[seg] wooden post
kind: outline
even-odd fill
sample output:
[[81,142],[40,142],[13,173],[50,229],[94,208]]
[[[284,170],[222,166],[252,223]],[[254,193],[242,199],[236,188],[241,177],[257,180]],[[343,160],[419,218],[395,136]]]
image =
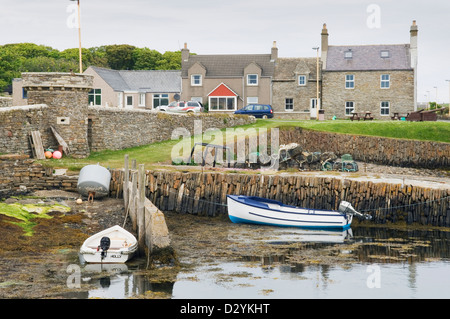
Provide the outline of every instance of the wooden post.
[[145,173],[144,164],[139,164],[138,179],[139,180],[138,187],[138,208],[137,212],[138,222],[138,237],[139,255],[144,257],[145,253],[145,196]]
[[128,190],[129,184],[128,186],[129,180],[129,170],[128,166],[129,156],[130,155],[126,154],[124,160],[124,169],[123,188],[123,195],[125,210],[126,212],[128,209],[128,205],[129,201]]

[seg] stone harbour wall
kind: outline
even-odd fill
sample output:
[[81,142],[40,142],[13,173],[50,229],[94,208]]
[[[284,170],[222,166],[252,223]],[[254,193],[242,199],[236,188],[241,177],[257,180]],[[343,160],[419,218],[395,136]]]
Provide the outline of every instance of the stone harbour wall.
[[346,154],[351,154],[354,160],[384,165],[408,167],[442,169],[446,169],[450,168],[450,143],[446,143],[412,140],[353,135],[316,131],[299,128],[279,129],[280,144],[297,143],[302,146],[304,150],[311,152],[333,152],[339,156]]
[[[435,189],[416,186],[367,181],[363,182],[354,180],[326,177],[310,177],[298,175],[287,176],[254,174],[219,173],[147,171],[146,182],[146,197],[152,201],[161,211],[172,211],[197,215],[214,216],[227,214],[226,199],[226,194],[236,194],[263,197],[278,200],[286,204],[290,205],[321,209],[337,209],[341,200],[349,201],[357,210],[369,213],[373,218],[373,223],[380,223],[404,221],[409,224],[416,223],[427,225],[450,227],[450,189]],[[124,175],[123,170],[112,170],[111,191],[112,196],[121,196]]]

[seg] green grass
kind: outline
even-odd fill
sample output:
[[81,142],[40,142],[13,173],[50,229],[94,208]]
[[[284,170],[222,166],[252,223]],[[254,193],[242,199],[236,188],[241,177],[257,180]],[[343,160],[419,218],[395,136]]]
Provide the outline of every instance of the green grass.
[[[347,120],[325,121],[309,121],[287,120],[269,119],[271,120],[259,120],[255,123],[238,127],[243,129],[244,134],[250,132],[246,129],[252,128],[256,129],[261,128],[266,128],[268,129],[277,127],[281,128],[300,127],[307,129],[357,135],[365,135],[386,137],[434,141],[450,143],[450,122],[416,122],[394,121],[365,121],[354,122]],[[117,151],[108,150],[97,152],[93,152],[88,158],[82,159],[75,159],[68,157],[64,157],[59,160],[44,160],[40,162],[47,166],[68,168],[70,170],[77,171],[86,165],[91,164],[99,164],[105,167],[114,168],[123,168],[125,154],[129,155],[130,160],[135,159],[138,164],[144,164],[147,169],[158,166],[160,164],[170,164],[172,161],[171,154],[173,147],[180,142],[177,140],[168,140],[143,146],[135,147]],[[214,143],[214,141],[205,140],[208,142]]]
[[255,124],[247,125],[244,128],[256,128],[265,127],[269,128],[276,127],[301,127],[307,129],[332,132],[345,134],[362,135],[376,136],[392,138],[410,139],[432,141],[443,142],[450,143],[450,122],[419,122],[397,121],[351,121],[347,120],[325,121],[308,121],[286,120],[275,120],[258,120]]

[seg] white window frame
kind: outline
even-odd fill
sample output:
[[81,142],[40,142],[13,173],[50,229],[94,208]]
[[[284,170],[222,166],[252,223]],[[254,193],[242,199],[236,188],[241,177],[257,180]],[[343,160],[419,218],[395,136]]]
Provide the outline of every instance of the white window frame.
[[192,74],[191,77],[191,86],[202,86],[202,75],[200,74]]
[[[92,96],[93,100],[92,106],[93,105],[102,106],[102,90],[98,88],[96,89],[92,89],[88,94],[89,100]],[[100,104],[98,104],[96,103],[97,99],[97,97],[100,97]]]
[[[390,114],[390,101],[381,101],[380,104],[380,115],[383,116],[389,116]],[[387,114],[383,114],[383,110],[387,110]],[[387,103],[387,106],[382,104]]]
[[[258,78],[258,74],[247,74],[247,85],[250,86],[258,86],[259,79]],[[253,77],[254,75],[255,79],[251,79],[251,77]]]
[[[299,75],[298,78],[298,85],[301,86],[306,86],[307,81],[306,79],[306,75]],[[301,80],[299,79],[303,78],[303,83],[301,83]]]
[[[380,75],[380,88],[383,89],[390,89],[390,74],[384,74]],[[383,76],[387,76],[387,79],[383,79]],[[387,86],[383,86],[383,84],[387,84]]]
[[353,52],[350,50],[346,51],[344,53],[344,58],[347,59],[352,59],[353,57]]
[[146,105],[146,93],[139,93],[138,102],[139,102],[138,105],[140,107],[145,107]]
[[[345,108],[344,110],[345,116],[352,116],[352,114],[355,110],[356,109],[355,106],[355,102],[353,101],[345,101]],[[349,108],[349,104],[350,102],[352,106],[350,107]]]
[[[236,111],[237,109],[237,100],[235,96],[210,96],[208,99],[209,112],[210,111]],[[227,107],[228,103],[228,99],[233,99],[234,101],[234,109],[228,109]],[[220,99],[225,99],[225,108],[223,109],[219,109]],[[213,99],[217,99],[217,106],[219,106],[215,109],[212,108],[213,105],[211,101]]]
[[[166,105],[161,103],[161,100],[166,99],[167,99],[167,105],[169,104],[170,103],[169,94],[165,93],[154,93],[152,96],[152,107],[154,108],[158,106],[165,105]],[[159,101],[159,105],[155,106],[155,100],[157,100]]]
[[[134,96],[132,95],[125,95],[125,107],[127,108],[134,107]],[[131,104],[128,104],[128,98],[131,97]]]
[[[355,75],[353,74],[346,74],[345,77],[345,89],[354,89],[355,87]],[[347,78],[349,77],[353,77],[351,79]]]
[[[294,109],[294,99],[292,98],[285,98],[285,111],[288,112],[292,112]],[[288,104],[291,107],[289,108],[288,109]],[[289,102],[287,101],[290,100]]]

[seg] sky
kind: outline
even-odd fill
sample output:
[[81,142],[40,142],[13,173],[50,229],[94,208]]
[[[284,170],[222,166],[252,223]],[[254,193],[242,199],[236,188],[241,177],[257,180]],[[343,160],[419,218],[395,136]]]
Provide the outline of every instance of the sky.
[[[330,45],[398,44],[409,43],[410,39],[409,31],[412,21],[416,20],[419,28],[418,49],[419,54],[418,75],[418,102],[436,101],[448,103],[450,95],[450,55],[450,0],[419,1],[415,0],[274,0],[229,0],[225,1],[207,0],[126,0],[80,0],[81,10],[81,40],[83,48],[114,44],[126,44],[153,49],[160,52],[180,50],[186,42],[191,52],[199,54],[253,54],[270,53],[273,41],[277,42],[279,57],[315,57],[316,53],[312,48],[321,44],[320,35],[323,23],[327,24]],[[75,26],[77,13],[76,2],[67,0],[0,0],[0,44],[28,42],[50,46],[59,50],[78,47],[78,30]]]

